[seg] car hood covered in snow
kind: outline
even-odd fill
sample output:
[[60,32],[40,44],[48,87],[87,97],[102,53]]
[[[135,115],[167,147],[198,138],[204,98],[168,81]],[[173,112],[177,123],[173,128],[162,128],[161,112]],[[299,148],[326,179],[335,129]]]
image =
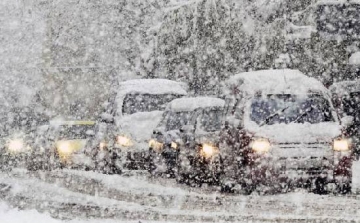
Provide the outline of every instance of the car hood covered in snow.
[[255,122],[249,122],[245,125],[246,130],[254,134],[254,137],[266,138],[273,142],[280,143],[303,143],[332,142],[333,139],[341,135],[341,126],[336,122],[326,122],[314,124],[306,123],[275,124],[273,125],[258,126]]
[[119,134],[129,136],[137,143],[146,142],[150,139],[152,132],[156,127],[160,121],[163,113],[163,111],[154,111],[150,112],[141,112],[130,115],[124,116],[117,120],[118,132]]

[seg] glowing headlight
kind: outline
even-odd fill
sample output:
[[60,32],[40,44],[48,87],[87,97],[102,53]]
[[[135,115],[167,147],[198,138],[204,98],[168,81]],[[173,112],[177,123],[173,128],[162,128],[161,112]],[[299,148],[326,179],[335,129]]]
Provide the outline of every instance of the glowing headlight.
[[125,147],[129,147],[133,145],[133,144],[130,138],[129,138],[125,136],[118,136],[116,140],[118,145]]
[[333,147],[334,150],[337,151],[348,151],[350,148],[349,141],[345,139],[337,139],[339,140],[334,140]]
[[254,140],[251,144],[251,146],[252,150],[256,152],[257,153],[265,153],[269,152],[269,151],[271,147],[271,146],[269,141],[265,139],[256,139],[258,140]]
[[156,151],[159,151],[163,149],[163,143],[161,143],[155,140],[156,139],[151,139],[149,142],[149,147]]
[[106,148],[107,147],[107,143],[105,142],[100,142],[99,147],[100,150],[102,150]]
[[176,149],[177,149],[178,146],[177,143],[173,142],[171,144],[171,148]]
[[23,152],[25,149],[25,145],[23,141],[21,140],[11,140],[8,145],[8,150],[11,152],[16,153]]
[[204,157],[209,158],[213,156],[218,152],[218,148],[209,144],[203,144],[201,149],[201,153]]
[[59,154],[59,155],[64,156],[68,156],[72,154],[74,150],[74,149],[71,143],[66,141],[61,141],[63,142],[59,141],[61,142],[57,142],[56,147]]

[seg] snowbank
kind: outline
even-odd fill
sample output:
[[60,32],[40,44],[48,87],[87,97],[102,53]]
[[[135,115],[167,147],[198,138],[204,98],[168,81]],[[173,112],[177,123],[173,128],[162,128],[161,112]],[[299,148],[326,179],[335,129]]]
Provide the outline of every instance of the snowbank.
[[[51,217],[47,214],[39,213],[38,211],[34,210],[21,210],[14,208],[9,207],[6,203],[0,202],[0,222],[3,223],[66,223],[103,223],[124,223],[122,222],[131,223],[137,223],[141,221],[125,221],[101,219],[83,220],[79,220],[79,219],[68,221],[55,219]],[[151,221],[146,221],[146,223],[154,223]],[[156,223],[162,223],[158,221],[157,221]]]
[[34,210],[20,210],[9,207],[8,205],[2,202],[0,202],[0,222],[3,223],[55,223],[60,223],[60,221],[52,218],[47,214],[40,214],[38,211]]

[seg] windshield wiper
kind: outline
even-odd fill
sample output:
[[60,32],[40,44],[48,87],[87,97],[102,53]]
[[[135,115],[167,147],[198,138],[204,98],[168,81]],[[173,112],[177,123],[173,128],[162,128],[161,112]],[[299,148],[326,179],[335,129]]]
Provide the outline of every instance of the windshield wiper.
[[292,123],[296,123],[309,113],[309,112],[313,110],[313,107],[311,107],[305,110],[305,111],[298,115]]
[[287,107],[277,110],[277,111],[270,115],[265,118],[264,122],[259,125],[260,127],[266,124],[268,124],[271,119],[279,115],[289,108],[291,106],[287,106]]

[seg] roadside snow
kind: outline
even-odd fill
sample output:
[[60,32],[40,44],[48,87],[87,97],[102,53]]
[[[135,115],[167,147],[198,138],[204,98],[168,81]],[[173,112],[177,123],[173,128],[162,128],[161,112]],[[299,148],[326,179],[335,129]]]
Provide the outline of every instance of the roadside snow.
[[[79,220],[79,219],[67,221],[65,220],[61,220],[55,219],[51,217],[47,214],[42,214],[35,210],[20,210],[16,208],[12,208],[4,202],[0,202],[0,222],[3,223],[66,223],[103,223],[121,223],[125,222],[130,223],[139,223],[139,221],[125,221],[100,219],[86,220]],[[149,223],[154,223],[154,221],[142,221],[140,222]],[[160,222],[155,222],[158,223],[162,223]]]
[[9,207],[6,203],[2,202],[0,202],[0,222],[3,223],[53,223],[57,223],[61,222],[52,218],[49,215],[45,214],[40,214],[38,211],[34,210],[21,210]]

